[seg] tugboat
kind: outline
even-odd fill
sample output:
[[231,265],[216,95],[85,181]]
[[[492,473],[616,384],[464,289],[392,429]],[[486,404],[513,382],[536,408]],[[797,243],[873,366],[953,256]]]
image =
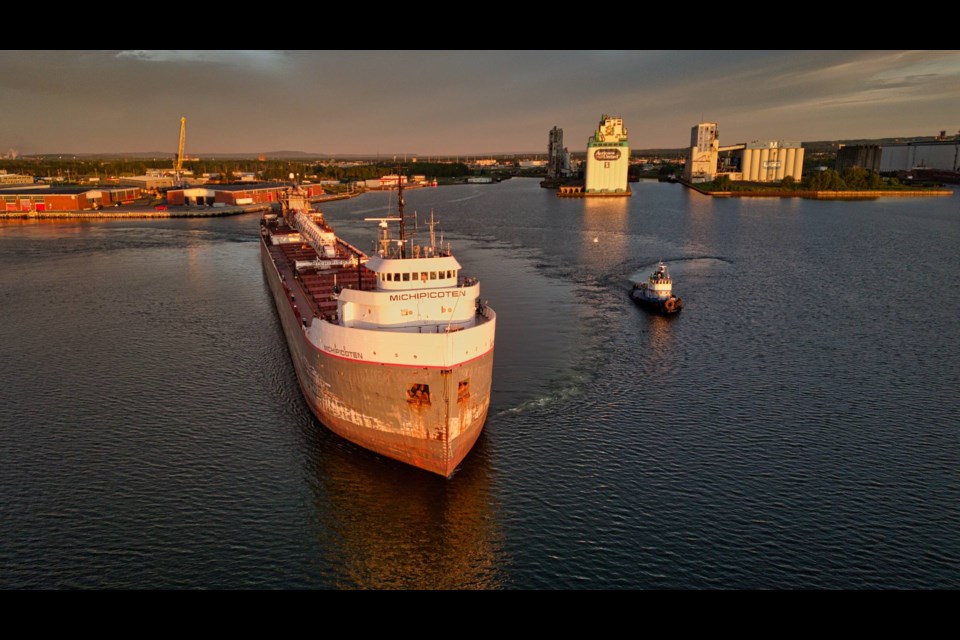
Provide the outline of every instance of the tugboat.
[[672,280],[664,263],[659,261],[656,269],[645,283],[635,283],[629,296],[639,305],[648,310],[667,315],[678,313],[683,309],[683,300],[672,293]]

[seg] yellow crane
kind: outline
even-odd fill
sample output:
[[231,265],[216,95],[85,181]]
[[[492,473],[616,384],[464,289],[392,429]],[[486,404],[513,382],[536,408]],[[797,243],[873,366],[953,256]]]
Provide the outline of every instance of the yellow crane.
[[185,128],[186,118],[181,116],[180,123],[179,144],[174,169],[176,186],[182,186],[182,168],[184,156],[185,136]]

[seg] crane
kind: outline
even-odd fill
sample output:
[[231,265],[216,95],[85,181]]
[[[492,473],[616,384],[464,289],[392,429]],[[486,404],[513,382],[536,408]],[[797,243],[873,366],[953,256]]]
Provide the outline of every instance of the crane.
[[177,187],[182,186],[182,170],[184,154],[185,138],[185,128],[186,118],[181,116],[180,124],[179,142],[175,165],[174,164],[175,182]]

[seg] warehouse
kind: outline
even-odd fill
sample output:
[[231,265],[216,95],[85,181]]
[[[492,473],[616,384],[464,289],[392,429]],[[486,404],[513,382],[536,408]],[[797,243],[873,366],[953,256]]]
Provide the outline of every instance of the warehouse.
[[34,180],[33,176],[30,176],[18,174],[10,174],[5,170],[0,170],[0,185],[12,185],[33,184]]
[[90,210],[130,203],[141,197],[140,189],[133,187],[92,188],[86,187],[51,187],[45,186],[12,187],[0,189],[0,198],[3,202],[3,211],[69,211]]
[[960,172],[960,140],[935,140],[902,144],[885,144],[882,148],[879,167],[881,172],[911,171],[917,169],[928,169],[955,173]]
[[[167,191],[167,203],[172,206],[182,205],[231,206],[279,202],[282,194],[291,186],[285,183],[261,183],[259,184],[209,185]],[[325,192],[320,184],[300,185],[307,193],[309,197],[321,195]]]
[[119,178],[119,183],[125,185],[135,186],[145,190],[156,190],[174,186],[174,179],[168,176],[154,175],[144,175],[140,176],[123,177]]

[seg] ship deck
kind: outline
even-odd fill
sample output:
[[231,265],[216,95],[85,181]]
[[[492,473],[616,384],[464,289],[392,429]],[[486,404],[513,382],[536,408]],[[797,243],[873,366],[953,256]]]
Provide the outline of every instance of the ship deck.
[[[314,319],[338,324],[335,286],[370,291],[377,289],[376,273],[352,258],[365,259],[364,253],[337,237],[332,252],[326,244],[335,238],[325,233],[316,251],[294,229],[277,220],[263,219],[261,257],[299,383],[312,412],[328,429],[364,448],[448,478],[471,449],[483,427],[489,407],[493,363],[494,311],[486,307],[477,308],[478,331],[449,333],[439,339],[427,336],[370,335],[368,331],[351,331],[326,325],[313,326],[323,336],[327,330],[337,337],[337,344],[315,344],[302,329]],[[392,345],[391,356],[365,357],[368,347],[375,350],[379,344]],[[408,332],[421,332],[422,327],[403,327]]]
[[[269,253],[281,276],[287,284],[294,307],[303,319],[313,317],[335,323],[338,306],[334,287],[368,290],[376,290],[376,274],[361,264],[354,266],[333,266],[326,268],[296,268],[296,261],[309,261],[329,259],[318,255],[315,249],[305,242],[283,243],[273,243],[267,240]],[[363,252],[337,237],[335,261],[354,257],[361,259],[366,257]],[[284,224],[268,224],[267,228],[273,236],[279,239],[286,235],[298,233],[295,229]]]

